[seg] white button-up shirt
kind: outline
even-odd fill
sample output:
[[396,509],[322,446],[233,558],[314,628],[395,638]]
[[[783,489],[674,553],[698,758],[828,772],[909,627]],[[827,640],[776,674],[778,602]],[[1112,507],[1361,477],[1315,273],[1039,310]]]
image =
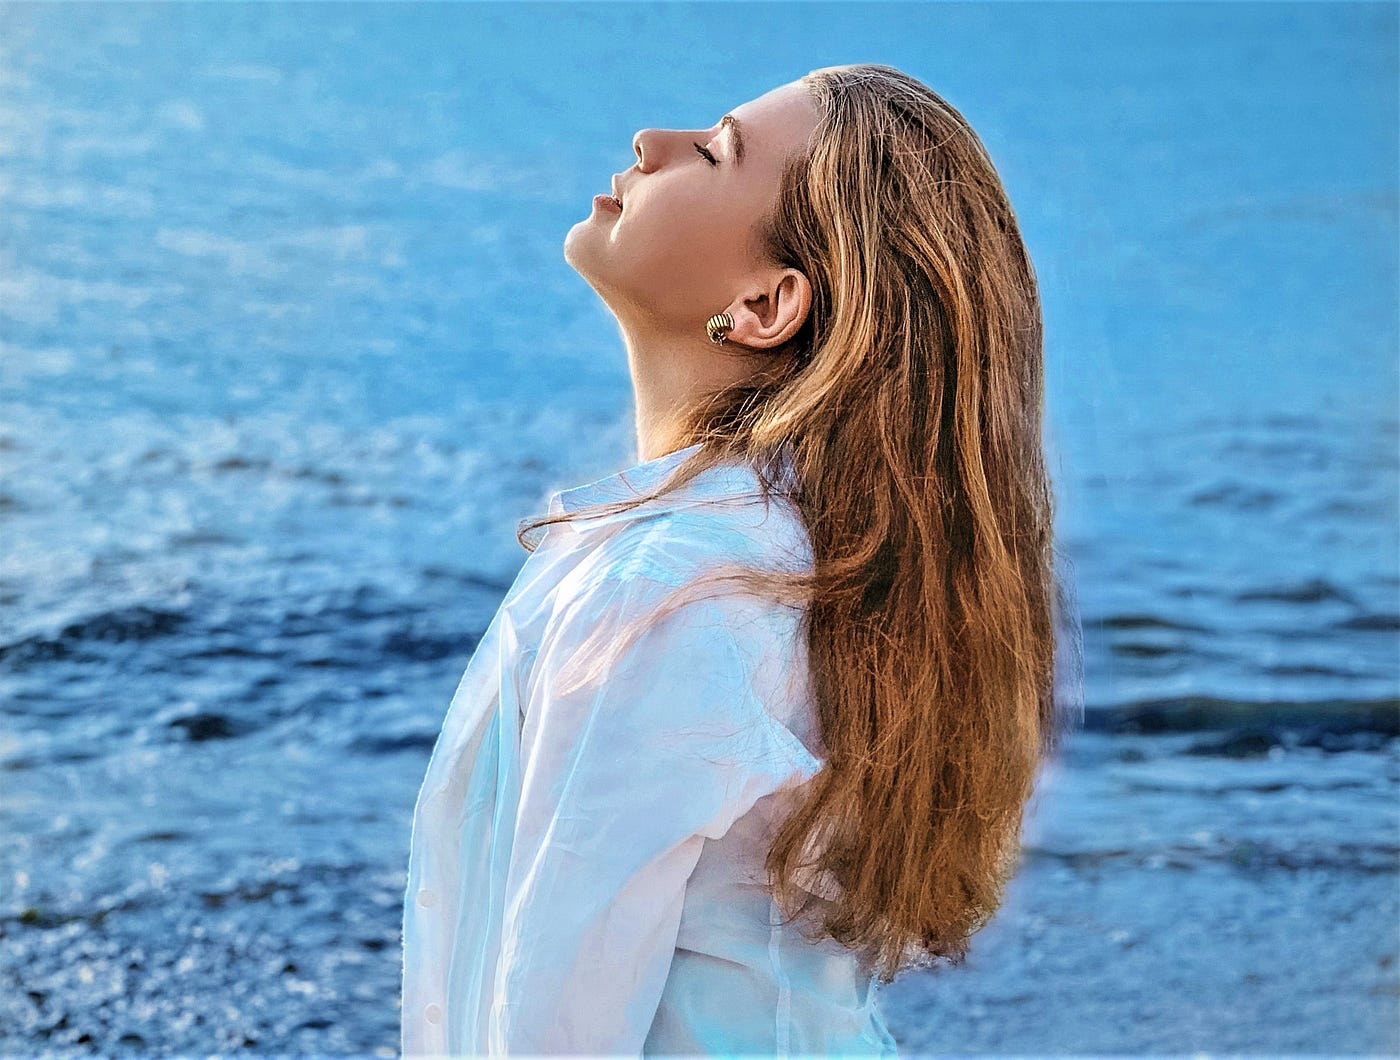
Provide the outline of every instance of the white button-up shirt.
[[[784,803],[822,764],[798,609],[715,586],[646,629],[620,656],[576,688],[581,644],[592,635],[604,644],[697,573],[736,561],[772,569],[810,569],[811,547],[797,509],[784,498],[765,502],[751,468],[725,463],[676,491],[630,511],[551,526],[525,563],[477,646],[448,708],[415,806],[404,907],[401,1043],[404,1055],[898,1054],[877,1004],[876,977],[862,974],[852,952],[829,939],[810,943],[760,886],[768,840]],[[698,448],[697,444],[550,497],[552,513],[644,492]]]

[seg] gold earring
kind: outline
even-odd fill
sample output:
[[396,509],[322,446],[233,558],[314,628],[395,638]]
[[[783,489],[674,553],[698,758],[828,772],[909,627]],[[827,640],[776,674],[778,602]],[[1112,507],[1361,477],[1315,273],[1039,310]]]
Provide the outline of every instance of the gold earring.
[[725,333],[734,327],[734,320],[728,312],[722,312],[709,318],[706,325],[710,340],[716,344],[723,345],[727,337]]

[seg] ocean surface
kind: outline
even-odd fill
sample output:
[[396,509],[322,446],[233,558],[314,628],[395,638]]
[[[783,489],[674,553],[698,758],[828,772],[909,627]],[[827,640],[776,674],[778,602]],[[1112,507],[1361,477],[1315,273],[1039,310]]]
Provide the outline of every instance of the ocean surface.
[[[708,126],[728,109],[823,64],[886,61],[919,76],[958,107],[980,133],[1007,184],[1040,278],[1047,332],[1046,442],[1057,491],[1059,542],[1082,622],[1084,723],[1029,830],[1021,889],[985,937],[996,959],[889,987],[890,1027],[907,1052],[1398,1052],[1396,890],[1400,853],[1400,235],[1396,4],[0,4],[0,1054],[394,1054],[398,1038],[399,915],[412,804],[452,689],[524,555],[513,532],[552,492],[634,464],[630,383],[615,324],[560,251],[645,126]],[[1154,976],[1185,976],[1171,993],[1147,987]]]

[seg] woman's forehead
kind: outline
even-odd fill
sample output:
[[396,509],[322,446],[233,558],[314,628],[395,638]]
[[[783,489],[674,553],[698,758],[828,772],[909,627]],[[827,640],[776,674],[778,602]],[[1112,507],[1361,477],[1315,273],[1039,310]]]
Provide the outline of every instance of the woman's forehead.
[[751,100],[734,107],[726,116],[737,128],[731,130],[730,136],[737,132],[742,138],[746,155],[760,157],[786,154],[805,141],[818,123],[820,115],[806,85],[798,80],[774,88]]

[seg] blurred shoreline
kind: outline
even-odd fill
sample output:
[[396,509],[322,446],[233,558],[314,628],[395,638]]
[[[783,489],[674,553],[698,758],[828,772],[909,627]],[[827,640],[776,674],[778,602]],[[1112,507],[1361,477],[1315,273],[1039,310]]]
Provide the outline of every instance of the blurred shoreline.
[[[1227,755],[1193,753],[1199,732],[1136,735],[1075,731],[1044,776],[1029,809],[1021,865],[1000,911],[974,940],[967,964],[910,972],[883,989],[881,1003],[903,1055],[1394,1054],[1400,1043],[1397,958],[1400,738],[1373,749],[1327,749],[1290,741]],[[190,774],[181,781],[162,769],[167,808],[158,820],[141,809],[152,786],[137,760],[128,774],[104,769],[104,790],[34,786],[40,803],[65,809],[51,837],[39,835],[4,860],[27,867],[0,892],[0,1055],[33,1056],[278,1053],[394,1056],[397,1044],[402,860],[409,812],[426,754],[422,746],[349,755],[337,763],[283,753],[274,761],[207,753],[213,741],[185,745]],[[239,785],[248,770],[283,776],[277,791]],[[6,783],[24,782],[27,770],[9,770]]]

